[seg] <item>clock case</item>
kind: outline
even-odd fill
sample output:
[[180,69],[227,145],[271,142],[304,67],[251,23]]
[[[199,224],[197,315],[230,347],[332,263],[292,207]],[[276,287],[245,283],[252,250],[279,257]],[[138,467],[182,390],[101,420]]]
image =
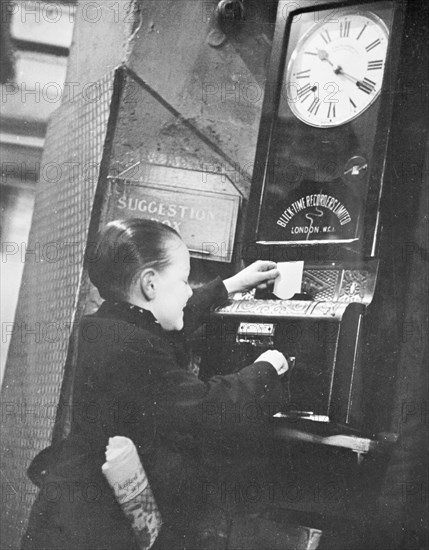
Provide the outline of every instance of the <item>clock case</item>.
[[[273,229],[275,222],[270,216],[268,205],[275,205],[277,212],[288,206],[287,201],[283,205],[269,194],[275,183],[275,172],[276,156],[282,136],[279,117],[279,107],[282,101],[282,85],[287,69],[286,61],[297,44],[290,44],[291,28],[294,18],[313,13],[319,21],[342,10],[369,11],[380,16],[389,28],[390,36],[401,36],[405,14],[405,4],[392,1],[347,2],[341,1],[302,0],[298,3],[280,0],[279,4],[260,125],[252,183],[246,218],[246,241],[242,249],[242,258],[249,262],[258,259],[269,259],[275,261],[291,261],[302,260],[313,263],[335,261],[353,263],[376,258],[380,239],[380,209],[384,185],[385,161],[392,115],[392,85],[397,77],[401,41],[389,39],[381,92],[374,102],[356,118],[336,128],[316,128],[307,124],[290,114],[291,126],[287,138],[291,142],[297,141],[310,143],[308,151],[303,150],[303,155],[311,155],[315,147],[322,150],[327,140],[341,145],[342,139],[341,132],[357,134],[357,146],[337,159],[338,177],[344,195],[350,192],[350,203],[356,203],[353,193],[357,190],[357,210],[355,214],[356,223],[352,235],[348,234],[347,238],[295,240],[279,238],[279,232]],[[355,178],[348,179],[344,172],[349,171],[355,161],[359,164],[367,164],[367,169]],[[293,190],[293,185],[286,180],[285,185]]]

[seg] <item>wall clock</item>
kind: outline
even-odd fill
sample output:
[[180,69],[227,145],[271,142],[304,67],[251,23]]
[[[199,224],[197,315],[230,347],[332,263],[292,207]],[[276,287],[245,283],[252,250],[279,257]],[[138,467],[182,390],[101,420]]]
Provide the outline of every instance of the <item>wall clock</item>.
[[277,248],[317,245],[324,257],[374,256],[379,228],[377,224],[383,181],[384,158],[392,112],[392,97],[398,60],[404,8],[403,4],[389,0],[366,2],[324,2],[320,0],[297,2],[281,0],[279,4],[268,81],[275,93],[265,95],[248,215],[247,237],[261,246],[261,256],[267,256],[266,247],[270,247],[270,257],[282,258]]
[[369,10],[359,10],[341,11],[335,19],[335,23],[329,20],[314,24],[300,40],[293,52],[286,71],[286,81],[288,89],[288,104],[293,114],[305,123],[318,127],[333,127],[346,123],[360,115],[375,101],[381,90],[389,36],[388,28],[382,19]]

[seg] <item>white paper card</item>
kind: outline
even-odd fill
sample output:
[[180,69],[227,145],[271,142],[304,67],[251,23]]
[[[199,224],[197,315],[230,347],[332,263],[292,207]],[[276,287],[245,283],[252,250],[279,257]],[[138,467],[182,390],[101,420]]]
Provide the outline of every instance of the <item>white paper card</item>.
[[278,262],[277,265],[280,275],[275,279],[273,292],[279,299],[290,299],[294,294],[302,292],[301,291],[304,263],[303,261],[298,261],[294,262]]

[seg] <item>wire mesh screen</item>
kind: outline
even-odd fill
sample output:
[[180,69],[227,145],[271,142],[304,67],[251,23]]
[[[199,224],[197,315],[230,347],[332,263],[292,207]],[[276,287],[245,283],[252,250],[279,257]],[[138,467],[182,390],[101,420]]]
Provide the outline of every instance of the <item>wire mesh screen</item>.
[[17,548],[28,517],[28,513],[37,491],[26,477],[26,470],[33,457],[41,450],[50,444],[62,382],[69,339],[73,325],[83,266],[83,257],[106,136],[113,92],[114,73],[110,73],[77,97],[64,102],[54,114],[48,128],[28,246],[18,244],[25,265],[16,314],[14,322],[3,322],[3,337],[10,337],[11,341],[2,392],[2,525],[1,548]]

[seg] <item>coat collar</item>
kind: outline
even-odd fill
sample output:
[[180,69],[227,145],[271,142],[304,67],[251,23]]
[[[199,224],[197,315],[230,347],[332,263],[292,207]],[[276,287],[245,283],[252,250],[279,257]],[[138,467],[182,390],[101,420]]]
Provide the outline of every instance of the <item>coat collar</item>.
[[99,313],[111,315],[122,318],[126,321],[131,322],[139,326],[146,327],[151,325],[162,330],[161,326],[156,319],[152,312],[138,306],[125,301],[119,301],[115,302],[111,301],[106,301],[99,307]]
[[138,327],[150,332],[155,335],[164,339],[174,350],[178,364],[183,368],[187,368],[189,361],[183,331],[165,331],[151,312],[140,307],[127,302],[122,302],[105,301],[94,315],[112,319],[116,322],[121,321],[133,324]]

